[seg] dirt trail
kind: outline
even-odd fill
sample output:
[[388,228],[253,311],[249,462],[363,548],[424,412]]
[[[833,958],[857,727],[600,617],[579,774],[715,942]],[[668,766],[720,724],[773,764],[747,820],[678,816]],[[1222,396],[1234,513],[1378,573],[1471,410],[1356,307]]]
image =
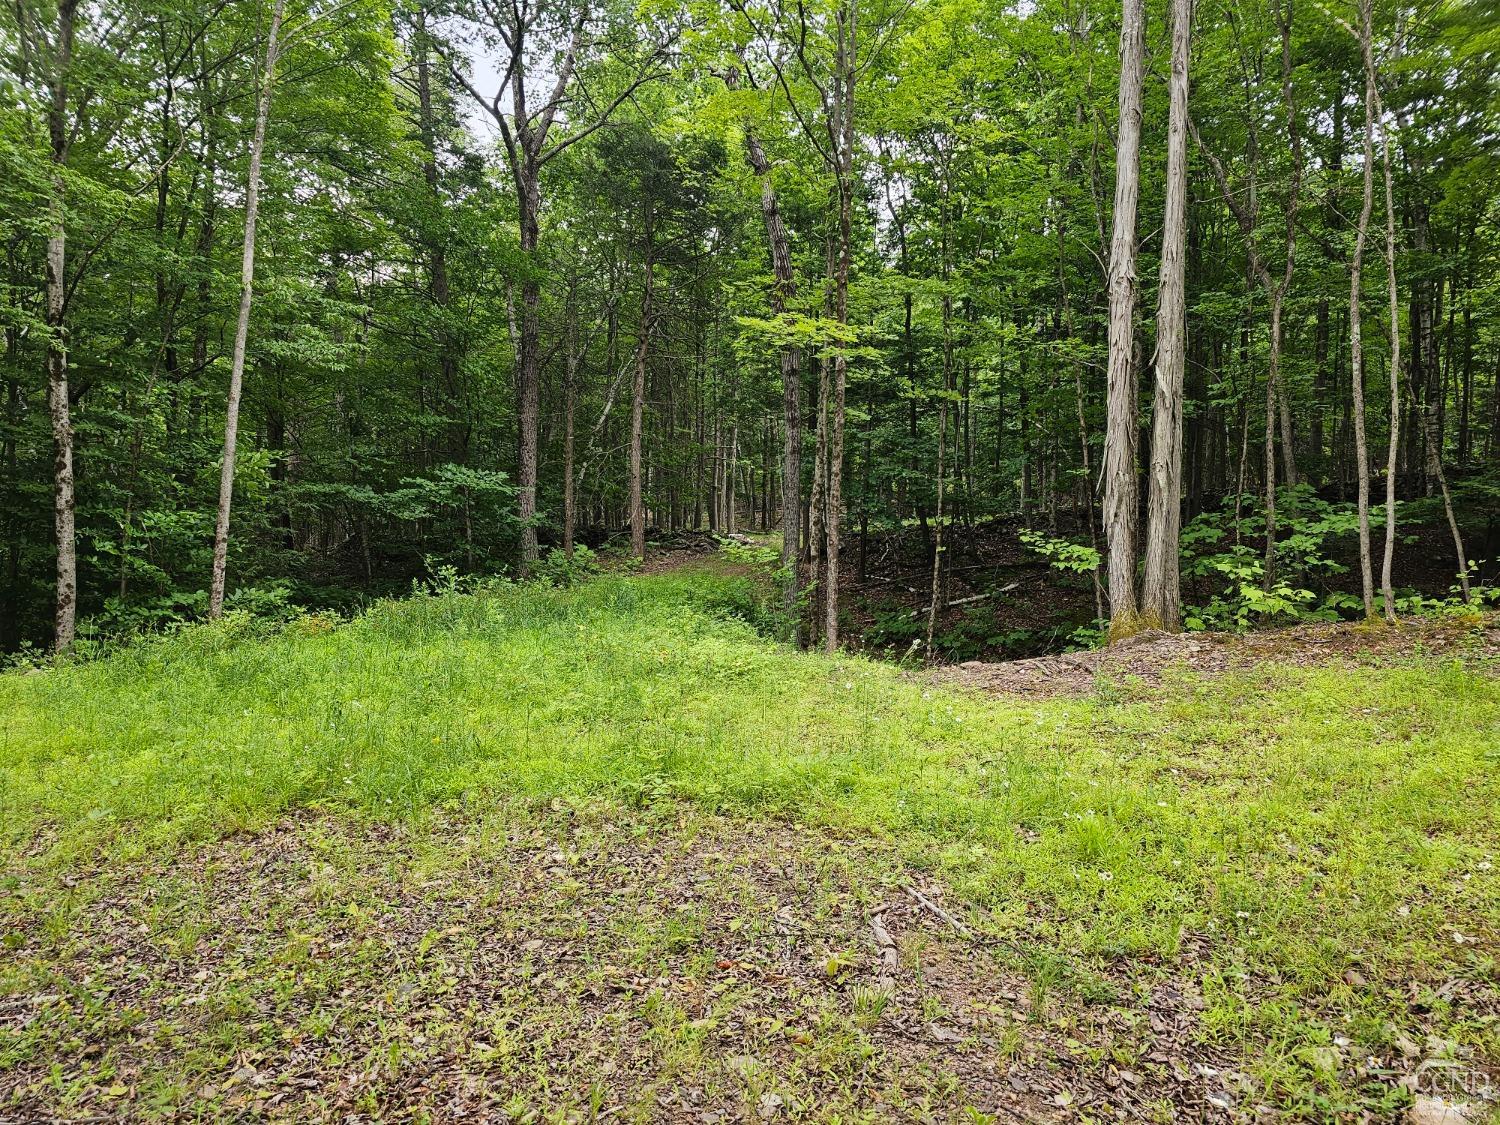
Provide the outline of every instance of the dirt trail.
[[940,682],[1004,694],[1049,695],[1083,695],[1095,691],[1102,682],[1158,684],[1171,675],[1183,673],[1213,676],[1266,663],[1300,666],[1340,663],[1350,666],[1391,662],[1416,654],[1449,654],[1467,660],[1493,660],[1500,656],[1500,615],[1490,614],[1478,625],[1456,619],[1405,620],[1395,627],[1346,623],[1305,625],[1240,635],[1217,633],[1168,633],[1150,629],[1110,648],[997,663],[974,661],[937,669],[933,677]]

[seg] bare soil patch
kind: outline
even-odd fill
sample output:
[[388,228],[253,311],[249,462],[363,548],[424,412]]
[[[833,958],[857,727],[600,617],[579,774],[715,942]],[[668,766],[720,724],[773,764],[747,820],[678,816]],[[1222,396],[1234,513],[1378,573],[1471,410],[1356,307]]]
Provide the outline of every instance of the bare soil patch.
[[938,682],[1002,694],[1047,695],[1088,695],[1103,683],[1159,685],[1168,676],[1183,674],[1214,676],[1271,662],[1293,666],[1340,664],[1353,667],[1374,662],[1390,662],[1420,654],[1449,654],[1471,660],[1500,658],[1500,617],[1491,614],[1480,623],[1438,619],[1405,620],[1394,627],[1349,623],[1311,624],[1238,635],[1219,633],[1168,633],[1151,629],[1107,648],[1005,662],[974,661],[938,668],[933,675]]

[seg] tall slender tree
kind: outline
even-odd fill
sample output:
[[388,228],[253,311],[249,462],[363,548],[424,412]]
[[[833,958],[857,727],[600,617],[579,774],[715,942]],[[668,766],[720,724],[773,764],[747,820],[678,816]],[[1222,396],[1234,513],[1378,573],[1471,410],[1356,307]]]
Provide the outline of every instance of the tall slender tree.
[[1378,96],[1373,50],[1372,0],[1359,0],[1359,19],[1358,36],[1365,74],[1362,185],[1362,203],[1356,226],[1356,238],[1350,265],[1349,319],[1354,456],[1356,464],[1358,529],[1363,608],[1367,620],[1375,617],[1369,514],[1370,480],[1364,393],[1365,369],[1361,309],[1363,260],[1373,206],[1375,108]]
[[[600,130],[641,87],[663,75],[660,65],[677,32],[672,29],[637,51],[628,79],[602,104],[595,105],[578,86],[579,67],[608,51],[608,33],[595,6],[585,0],[519,0],[482,5],[487,45],[500,48],[502,69],[494,94],[481,93],[453,47],[445,55],[452,75],[497,125],[519,212],[519,243],[526,267],[520,283],[520,318],[516,333],[518,450],[517,457],[518,513],[521,526],[519,569],[524,577],[538,558],[537,514],[538,444],[543,358],[541,336],[542,268],[537,256],[541,235],[544,168],[574,144]],[[552,130],[566,106],[566,133],[554,139]],[[539,102],[535,98],[538,82],[545,82]]]
[[1120,45],[1119,114],[1115,196],[1108,276],[1109,305],[1107,391],[1108,417],[1104,455],[1104,522],[1109,549],[1108,572],[1111,641],[1122,639],[1139,629],[1136,593],[1136,527],[1138,495],[1136,460],[1137,406],[1134,342],[1136,296],[1136,214],[1139,195],[1139,160],[1144,72],[1145,7],[1143,0],[1123,0]]
[[286,0],[274,0],[267,40],[250,151],[245,200],[245,221],[241,259],[238,315],[232,352],[209,598],[209,616],[215,618],[222,614],[225,593],[230,516],[234,481],[240,408],[253,294],[261,166],[280,46],[279,39]]
[[1160,272],[1150,483],[1142,604],[1143,618],[1159,628],[1177,629],[1180,616],[1179,550],[1182,480],[1183,401],[1186,355],[1187,132],[1192,13],[1192,0],[1171,0],[1172,38],[1166,199]]
[[66,305],[67,301],[66,170],[73,134],[69,126],[69,93],[78,0],[59,0],[55,33],[50,44],[47,119],[51,168],[48,202],[46,256],[47,397],[54,445],[53,504],[56,551],[55,618],[54,646],[58,652],[69,650],[75,638],[77,603],[77,572],[73,446],[68,369]]

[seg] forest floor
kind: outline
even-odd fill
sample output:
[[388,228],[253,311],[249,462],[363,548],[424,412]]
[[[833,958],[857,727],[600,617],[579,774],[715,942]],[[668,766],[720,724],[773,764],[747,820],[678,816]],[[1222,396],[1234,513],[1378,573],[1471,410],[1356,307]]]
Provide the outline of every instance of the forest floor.
[[1034,697],[1056,694],[1083,695],[1106,692],[1119,685],[1160,685],[1188,677],[1216,676],[1265,664],[1346,669],[1352,673],[1376,664],[1411,658],[1489,660],[1500,657],[1500,617],[1477,626],[1464,618],[1409,620],[1398,628],[1358,623],[1316,623],[1252,632],[1241,635],[1211,632],[1178,634],[1149,629],[1110,647],[998,662],[974,661],[936,667],[933,679],[942,684]]
[[[980,660],[992,663],[1065,653],[1077,628],[1092,626],[1098,612],[1091,580],[1081,575],[1058,573],[1043,556],[1026,548],[1018,537],[1025,524],[1011,517],[947,528],[951,574],[948,605],[940,612],[934,633],[941,656],[952,663]],[[931,541],[917,526],[872,531],[863,542],[856,534],[844,548],[841,570],[846,632],[858,649],[897,658],[925,639],[931,588]],[[1404,584],[1428,596],[1447,597],[1453,582],[1452,546],[1446,526],[1432,523],[1410,527],[1397,543],[1393,566]],[[1337,542],[1331,558],[1338,568],[1297,580],[1310,585],[1318,596],[1358,591],[1358,562],[1353,544]],[[1470,541],[1472,557],[1492,559],[1496,556],[1496,525],[1476,527]],[[1184,581],[1184,603],[1206,605],[1222,586],[1202,577]],[[1085,530],[1064,524],[1049,530],[1085,542]],[[1140,668],[1152,663],[1149,657],[1138,654]],[[1157,654],[1170,664],[1165,647]],[[1048,532],[1045,520],[1036,526]]]
[[1432,1120],[1460,1102],[1473,1122],[1500,1107],[1500,676],[1496,623],[1285,633],[1188,652],[1148,639],[1114,665],[1036,672],[1036,684],[969,667],[956,690],[924,673],[856,658],[795,654],[757,635],[755,582],[710,555],[562,589],[520,588],[389,602],[346,624],[310,617],[274,632],[241,620],[145,642],[103,660],[0,679],[0,1121],[189,1119],[718,1122],[774,1121]]

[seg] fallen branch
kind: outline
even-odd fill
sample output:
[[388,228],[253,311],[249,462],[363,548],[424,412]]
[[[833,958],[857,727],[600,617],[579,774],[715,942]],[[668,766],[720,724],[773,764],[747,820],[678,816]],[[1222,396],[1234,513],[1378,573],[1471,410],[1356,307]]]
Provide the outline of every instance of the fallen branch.
[[912,593],[921,593],[922,591],[914,587],[907,585],[898,578],[891,578],[875,575],[871,575],[865,581],[869,583],[882,583],[895,585]]
[[[1018,587],[1020,582],[1013,582],[1004,587],[988,592],[948,601],[946,604],[946,608],[978,602],[1014,589]],[[916,616],[920,614],[930,612],[932,606],[929,604],[911,612],[910,616]]]
[[948,924],[957,932],[966,938],[972,938],[972,933],[964,924],[947,911],[910,885],[903,885],[903,890],[917,903]]

